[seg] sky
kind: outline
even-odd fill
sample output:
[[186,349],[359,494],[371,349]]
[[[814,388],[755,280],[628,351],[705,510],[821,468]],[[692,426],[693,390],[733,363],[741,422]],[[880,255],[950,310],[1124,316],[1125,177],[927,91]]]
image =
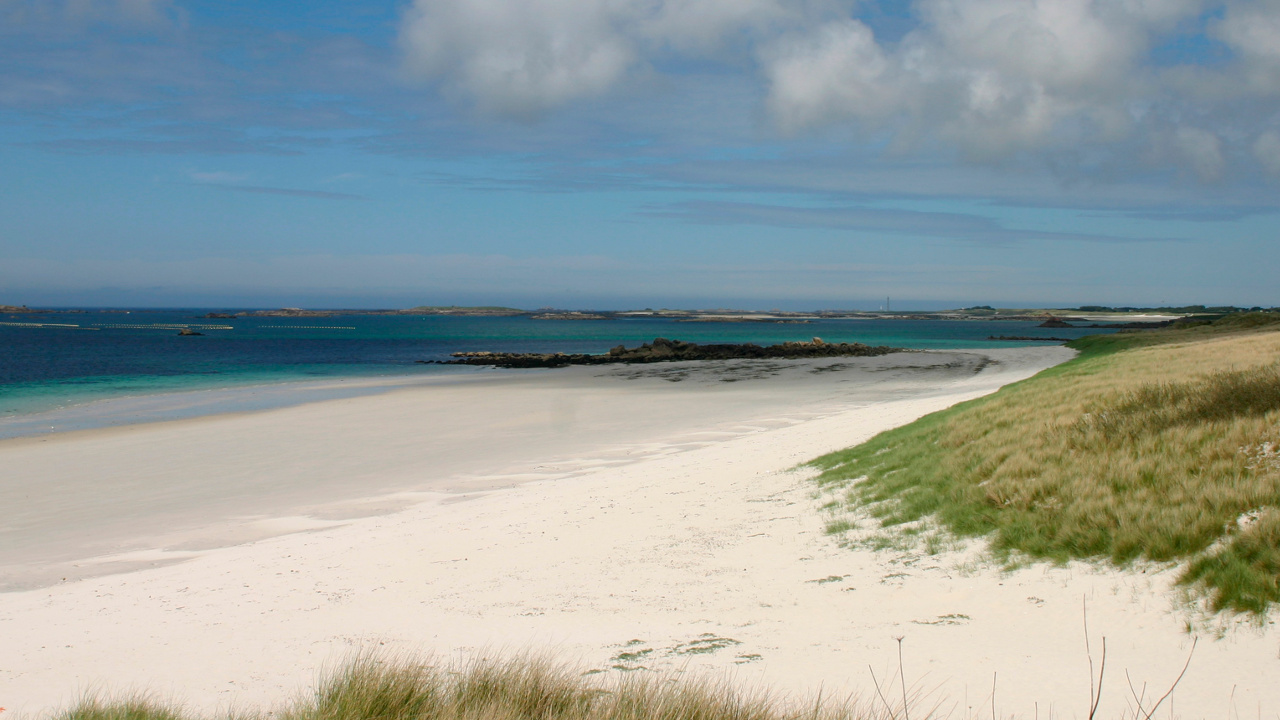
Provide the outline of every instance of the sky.
[[985,305],[1024,307],[1095,305],[1280,305],[1280,0],[312,0],[0,0],[0,304],[203,307],[401,307],[442,304],[613,309],[655,307],[822,309],[933,308]]

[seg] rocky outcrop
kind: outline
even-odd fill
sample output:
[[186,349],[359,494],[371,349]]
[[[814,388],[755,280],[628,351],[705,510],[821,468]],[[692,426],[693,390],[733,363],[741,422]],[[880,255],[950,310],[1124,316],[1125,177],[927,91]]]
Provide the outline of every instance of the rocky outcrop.
[[202,336],[203,333],[193,330],[189,328],[182,328],[178,333],[179,336]]
[[750,344],[714,344],[702,345],[660,338],[635,348],[618,345],[602,355],[554,353],[549,354],[529,353],[462,352],[452,354],[454,359],[443,364],[487,365],[508,368],[548,368],[572,365],[594,365],[628,363],[645,363],[698,360],[812,358],[859,356],[877,356],[906,350],[885,346],[870,346],[860,343],[827,343],[816,337],[810,342],[790,342],[769,346]]
[[226,313],[210,312],[201,317],[204,319],[237,319],[237,314]]
[[1039,325],[1039,327],[1052,328],[1071,328],[1076,326],[1072,325],[1057,317],[1050,317]]

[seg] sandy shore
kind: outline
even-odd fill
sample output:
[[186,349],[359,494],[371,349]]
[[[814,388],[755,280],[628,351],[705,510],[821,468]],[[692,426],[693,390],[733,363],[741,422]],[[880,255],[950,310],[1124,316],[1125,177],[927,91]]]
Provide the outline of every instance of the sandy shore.
[[[614,667],[729,672],[741,682],[798,693],[874,693],[869,665],[882,680],[897,671],[897,637],[903,638],[907,680],[956,716],[991,717],[993,677],[996,715],[1086,717],[1090,678],[1080,615],[1087,602],[1096,663],[1101,636],[1107,637],[1107,680],[1099,717],[1133,715],[1126,669],[1138,693],[1163,694],[1192,647],[1164,567],[1123,572],[1078,565],[1003,573],[974,560],[973,550],[926,556],[840,549],[822,534],[822,515],[807,473],[794,465],[1033,373],[1070,356],[1063,348],[1028,348],[803,362],[700,364],[493,374],[271,411],[0,441],[0,505],[7,509],[0,531],[0,706],[15,714],[40,715],[91,689],[147,689],[201,710],[276,704],[312,683],[319,669],[363,647],[458,656],[536,650],[611,673]],[[1280,647],[1275,630],[1237,625],[1200,640],[1187,676],[1159,716],[1276,715],[1280,710]]]

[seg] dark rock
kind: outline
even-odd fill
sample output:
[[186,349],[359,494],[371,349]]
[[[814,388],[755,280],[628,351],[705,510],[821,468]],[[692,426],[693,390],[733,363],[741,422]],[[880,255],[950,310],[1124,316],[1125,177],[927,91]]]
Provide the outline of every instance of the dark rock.
[[715,344],[701,345],[657,337],[653,342],[632,349],[620,344],[602,355],[574,354],[505,353],[484,351],[458,352],[446,364],[486,365],[509,368],[547,368],[574,365],[590,365],[624,363],[644,363],[697,360],[813,358],[855,356],[877,356],[906,350],[885,346],[870,346],[860,343],[826,343],[817,338],[812,342],[791,342],[765,347],[753,344]]
[[1051,317],[1039,325],[1039,327],[1054,328],[1071,328],[1075,326],[1055,317]]
[[188,328],[182,328],[177,335],[182,336],[201,336],[204,334]]

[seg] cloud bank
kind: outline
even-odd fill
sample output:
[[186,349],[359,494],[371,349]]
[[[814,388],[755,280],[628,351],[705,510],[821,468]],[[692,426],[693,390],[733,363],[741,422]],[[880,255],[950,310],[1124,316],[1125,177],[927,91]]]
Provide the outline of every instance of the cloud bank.
[[529,121],[579,101],[624,93],[638,77],[728,70],[753,76],[772,127],[782,135],[840,132],[865,140],[889,140],[893,150],[911,152],[943,147],[973,161],[999,163],[1028,155],[1097,172],[1173,171],[1209,184],[1233,173],[1280,175],[1280,0],[914,0],[912,28],[899,38],[879,38],[855,2],[806,0],[416,0],[403,18],[401,38],[411,76],[437,82],[449,96],[490,114]]
[[441,80],[447,90],[473,102],[482,110],[519,118],[532,118],[574,100],[604,94],[638,72],[670,58],[725,58],[742,51],[742,43],[774,34],[780,29],[802,28],[831,15],[839,3],[814,0],[417,0],[405,16],[402,34],[409,70],[418,76]]

